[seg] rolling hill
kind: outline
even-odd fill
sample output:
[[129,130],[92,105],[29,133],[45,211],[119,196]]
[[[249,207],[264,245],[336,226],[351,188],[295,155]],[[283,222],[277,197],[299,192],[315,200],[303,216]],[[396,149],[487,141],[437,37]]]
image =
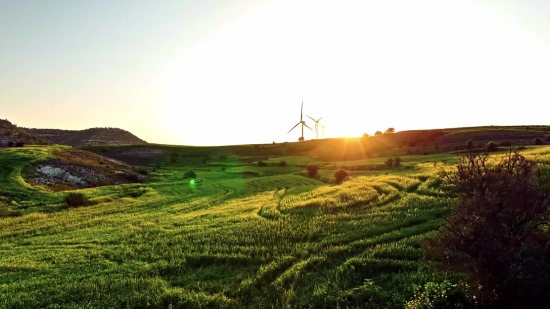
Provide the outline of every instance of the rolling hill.
[[0,147],[8,147],[8,144],[11,143],[15,144],[20,143],[35,145],[44,145],[53,144],[52,142],[44,138],[33,135],[18,127],[7,120],[0,119]]
[[129,132],[118,128],[91,128],[83,130],[72,130],[50,129],[25,128],[21,129],[28,133],[44,139],[50,140],[58,144],[74,146],[101,145],[143,145],[148,143]]

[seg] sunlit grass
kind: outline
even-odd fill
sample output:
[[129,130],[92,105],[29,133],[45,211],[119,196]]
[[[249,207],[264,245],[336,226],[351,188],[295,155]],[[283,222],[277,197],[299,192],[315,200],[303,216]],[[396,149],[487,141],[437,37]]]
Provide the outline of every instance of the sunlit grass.
[[[22,211],[20,215],[0,219],[0,308],[118,308],[122,307],[175,308],[211,307],[216,308],[283,308],[287,306],[324,308],[401,308],[413,295],[412,285],[441,280],[450,276],[423,267],[421,240],[444,224],[442,216],[451,210],[452,200],[442,193],[438,173],[440,168],[451,168],[452,154],[405,159],[403,163],[414,167],[401,174],[386,170],[368,175],[352,175],[341,184],[328,184],[290,172],[250,177],[230,170],[222,171],[197,167],[197,183],[191,184],[182,174],[192,168],[161,168],[156,182],[94,188],[79,190],[91,198],[93,205],[74,209],[58,209],[53,206],[61,203],[63,195],[28,186],[19,175],[25,164],[48,158],[51,148],[4,149],[0,154],[0,195],[7,197],[9,208]],[[550,147],[529,150],[528,155],[547,156]],[[286,159],[293,165],[308,161]]]

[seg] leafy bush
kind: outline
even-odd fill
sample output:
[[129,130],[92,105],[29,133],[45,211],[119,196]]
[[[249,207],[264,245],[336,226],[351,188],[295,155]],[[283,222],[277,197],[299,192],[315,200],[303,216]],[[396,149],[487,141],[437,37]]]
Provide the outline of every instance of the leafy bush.
[[461,158],[455,172],[441,172],[446,182],[445,187],[450,187],[458,197],[454,210],[447,218],[446,226],[434,237],[425,240],[423,244],[428,256],[438,261],[443,269],[464,273],[470,281],[469,294],[482,304],[492,304],[499,307],[529,308],[528,304],[534,302],[550,306],[550,301],[547,297],[550,293],[550,250],[546,249],[550,241],[550,233],[548,232],[550,204],[550,176],[545,166],[527,159],[517,151],[510,153],[494,163],[490,162],[488,153],[469,153]]
[[263,161],[259,161],[258,164],[258,166],[263,167],[264,167],[268,165],[267,163]]
[[309,177],[313,177],[316,176],[319,169],[320,168],[316,165],[308,165],[307,168],[307,173]]
[[496,142],[492,141],[491,141],[487,143],[485,149],[489,152],[493,152],[498,150],[498,144]]
[[67,207],[78,207],[87,205],[89,203],[89,199],[83,193],[77,192],[71,192],[65,196],[64,201]]
[[459,289],[457,285],[446,280],[441,283],[429,282],[420,287],[416,285],[413,299],[409,301],[405,304],[405,309],[452,309],[473,308],[473,304],[469,302],[464,293]]
[[138,175],[140,174],[128,172],[124,174],[124,178],[129,181],[132,182],[141,182],[142,180],[142,178]]
[[401,165],[402,159],[399,157],[395,157],[393,160],[393,164],[395,167],[399,167]]
[[535,145],[542,145],[543,143],[541,139],[539,138],[535,138],[534,143],[535,141]]
[[392,168],[394,163],[394,162],[393,158],[388,158],[387,160],[386,158],[385,164],[387,168]]
[[337,183],[340,183],[348,177],[348,174],[346,170],[342,169],[339,169],[334,172],[334,176]]
[[287,166],[287,162],[283,160],[284,161],[280,161],[278,164],[279,167],[286,167]]
[[8,147],[14,147],[15,143],[14,145],[14,142],[11,141],[7,143]]
[[137,169],[136,172],[142,175],[148,175],[148,171],[146,169],[140,168],[141,169]]
[[193,179],[197,177],[196,173],[194,171],[190,170],[190,171],[184,173],[183,177],[189,179],[189,178],[193,178]]

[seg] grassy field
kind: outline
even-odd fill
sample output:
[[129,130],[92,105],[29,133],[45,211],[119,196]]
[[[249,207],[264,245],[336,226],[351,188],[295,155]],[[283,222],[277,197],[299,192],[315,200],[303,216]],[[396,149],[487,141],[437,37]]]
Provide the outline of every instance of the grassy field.
[[[233,163],[224,168],[205,165],[192,167],[198,176],[194,185],[182,175],[191,168],[186,166],[164,167],[151,173],[146,183],[103,187],[79,190],[94,201],[94,206],[66,209],[62,205],[63,194],[28,186],[21,175],[24,166],[48,158],[55,147],[26,147],[0,151],[0,203],[5,215],[0,221],[0,308],[206,308],[401,308],[413,297],[415,285],[458,279],[423,266],[421,240],[437,230],[444,222],[442,216],[450,211],[453,201],[442,193],[437,173],[440,168],[448,167],[457,161],[454,154],[403,157],[402,167],[390,170],[350,172],[350,178],[341,184],[329,184],[299,175],[306,169],[298,165],[311,163],[315,159],[294,157],[270,158],[268,163],[289,162],[287,167],[270,166],[260,167]],[[322,177],[331,177],[334,169],[342,165],[378,164],[384,162],[384,157],[354,162],[320,162]],[[550,147],[527,148],[524,153],[546,160],[550,159]]]

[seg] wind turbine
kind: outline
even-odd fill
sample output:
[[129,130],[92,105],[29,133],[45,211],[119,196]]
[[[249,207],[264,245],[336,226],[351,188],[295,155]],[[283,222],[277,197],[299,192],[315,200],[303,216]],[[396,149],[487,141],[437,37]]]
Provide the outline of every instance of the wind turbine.
[[312,130],[312,129],[304,123],[306,122],[302,120],[303,118],[303,100],[302,102],[301,111],[300,122],[299,122],[291,129],[287,132],[287,134],[289,133],[295,128],[299,125],[301,124],[302,126],[302,135],[299,139],[299,141],[304,141],[304,126]]
[[318,139],[318,130],[319,122],[323,117],[320,118],[316,120],[313,118],[309,116],[308,117],[315,122],[315,127],[316,139]]

